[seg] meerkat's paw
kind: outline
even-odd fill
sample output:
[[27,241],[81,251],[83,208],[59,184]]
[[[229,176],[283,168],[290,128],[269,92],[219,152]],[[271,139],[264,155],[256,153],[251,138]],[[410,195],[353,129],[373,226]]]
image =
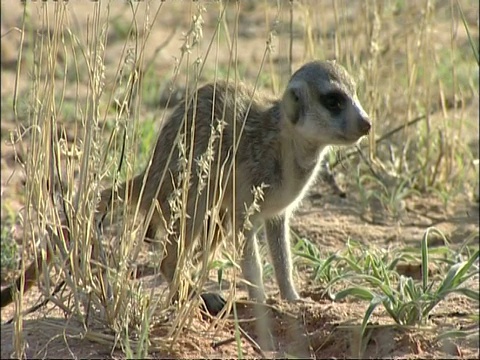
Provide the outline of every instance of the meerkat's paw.
[[201,305],[202,309],[203,310],[209,313],[210,315],[215,316],[223,309],[226,303],[225,299],[219,294],[218,293],[214,293],[206,292],[208,293],[203,293],[199,296],[203,299],[203,304]]
[[302,299],[298,293],[296,291],[292,290],[285,294],[284,295],[283,293],[281,297],[285,300],[289,301],[290,302],[294,302],[298,301]]

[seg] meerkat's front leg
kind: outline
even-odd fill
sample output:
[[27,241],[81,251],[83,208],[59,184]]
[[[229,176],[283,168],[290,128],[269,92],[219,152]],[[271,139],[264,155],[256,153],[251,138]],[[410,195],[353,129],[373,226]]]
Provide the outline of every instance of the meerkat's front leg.
[[265,301],[265,294],[263,286],[263,274],[256,235],[257,229],[252,229],[244,232],[245,238],[245,244],[243,250],[243,255],[241,263],[242,272],[244,277],[251,285],[248,285],[249,299],[261,302]]
[[300,297],[295,289],[292,272],[293,270],[293,266],[290,248],[289,231],[289,218],[288,214],[283,214],[276,218],[265,221],[265,228],[267,240],[274,268],[275,274],[282,298],[290,301],[294,301],[300,299]]

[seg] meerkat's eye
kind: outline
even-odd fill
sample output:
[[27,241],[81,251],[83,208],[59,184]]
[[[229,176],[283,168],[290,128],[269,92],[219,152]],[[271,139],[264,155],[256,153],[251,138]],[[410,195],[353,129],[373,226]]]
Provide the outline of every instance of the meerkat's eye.
[[346,101],[345,97],[342,93],[338,92],[333,92],[326,94],[321,97],[321,100],[324,106],[330,111],[334,112],[338,112],[344,109],[345,107]]

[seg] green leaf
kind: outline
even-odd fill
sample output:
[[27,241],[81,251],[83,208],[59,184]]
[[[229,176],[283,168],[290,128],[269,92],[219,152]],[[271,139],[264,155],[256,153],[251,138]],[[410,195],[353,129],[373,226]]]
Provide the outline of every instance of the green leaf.
[[361,327],[361,336],[363,337],[366,327],[371,316],[376,307],[381,304],[386,300],[387,300],[386,297],[379,296],[375,296],[370,302],[370,304],[364,316]]
[[353,287],[346,289],[339,292],[333,295],[335,301],[337,301],[343,299],[348,296],[352,296],[362,300],[366,300],[371,301],[378,296],[373,292],[369,289],[364,287]]

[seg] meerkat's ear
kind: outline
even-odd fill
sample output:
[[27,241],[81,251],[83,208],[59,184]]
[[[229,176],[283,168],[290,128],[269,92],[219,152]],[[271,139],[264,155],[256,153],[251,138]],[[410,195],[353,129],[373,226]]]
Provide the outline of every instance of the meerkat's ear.
[[287,117],[293,124],[297,123],[305,111],[305,107],[307,103],[308,91],[306,82],[300,81],[292,81],[288,85],[283,97],[283,106],[285,113]]

